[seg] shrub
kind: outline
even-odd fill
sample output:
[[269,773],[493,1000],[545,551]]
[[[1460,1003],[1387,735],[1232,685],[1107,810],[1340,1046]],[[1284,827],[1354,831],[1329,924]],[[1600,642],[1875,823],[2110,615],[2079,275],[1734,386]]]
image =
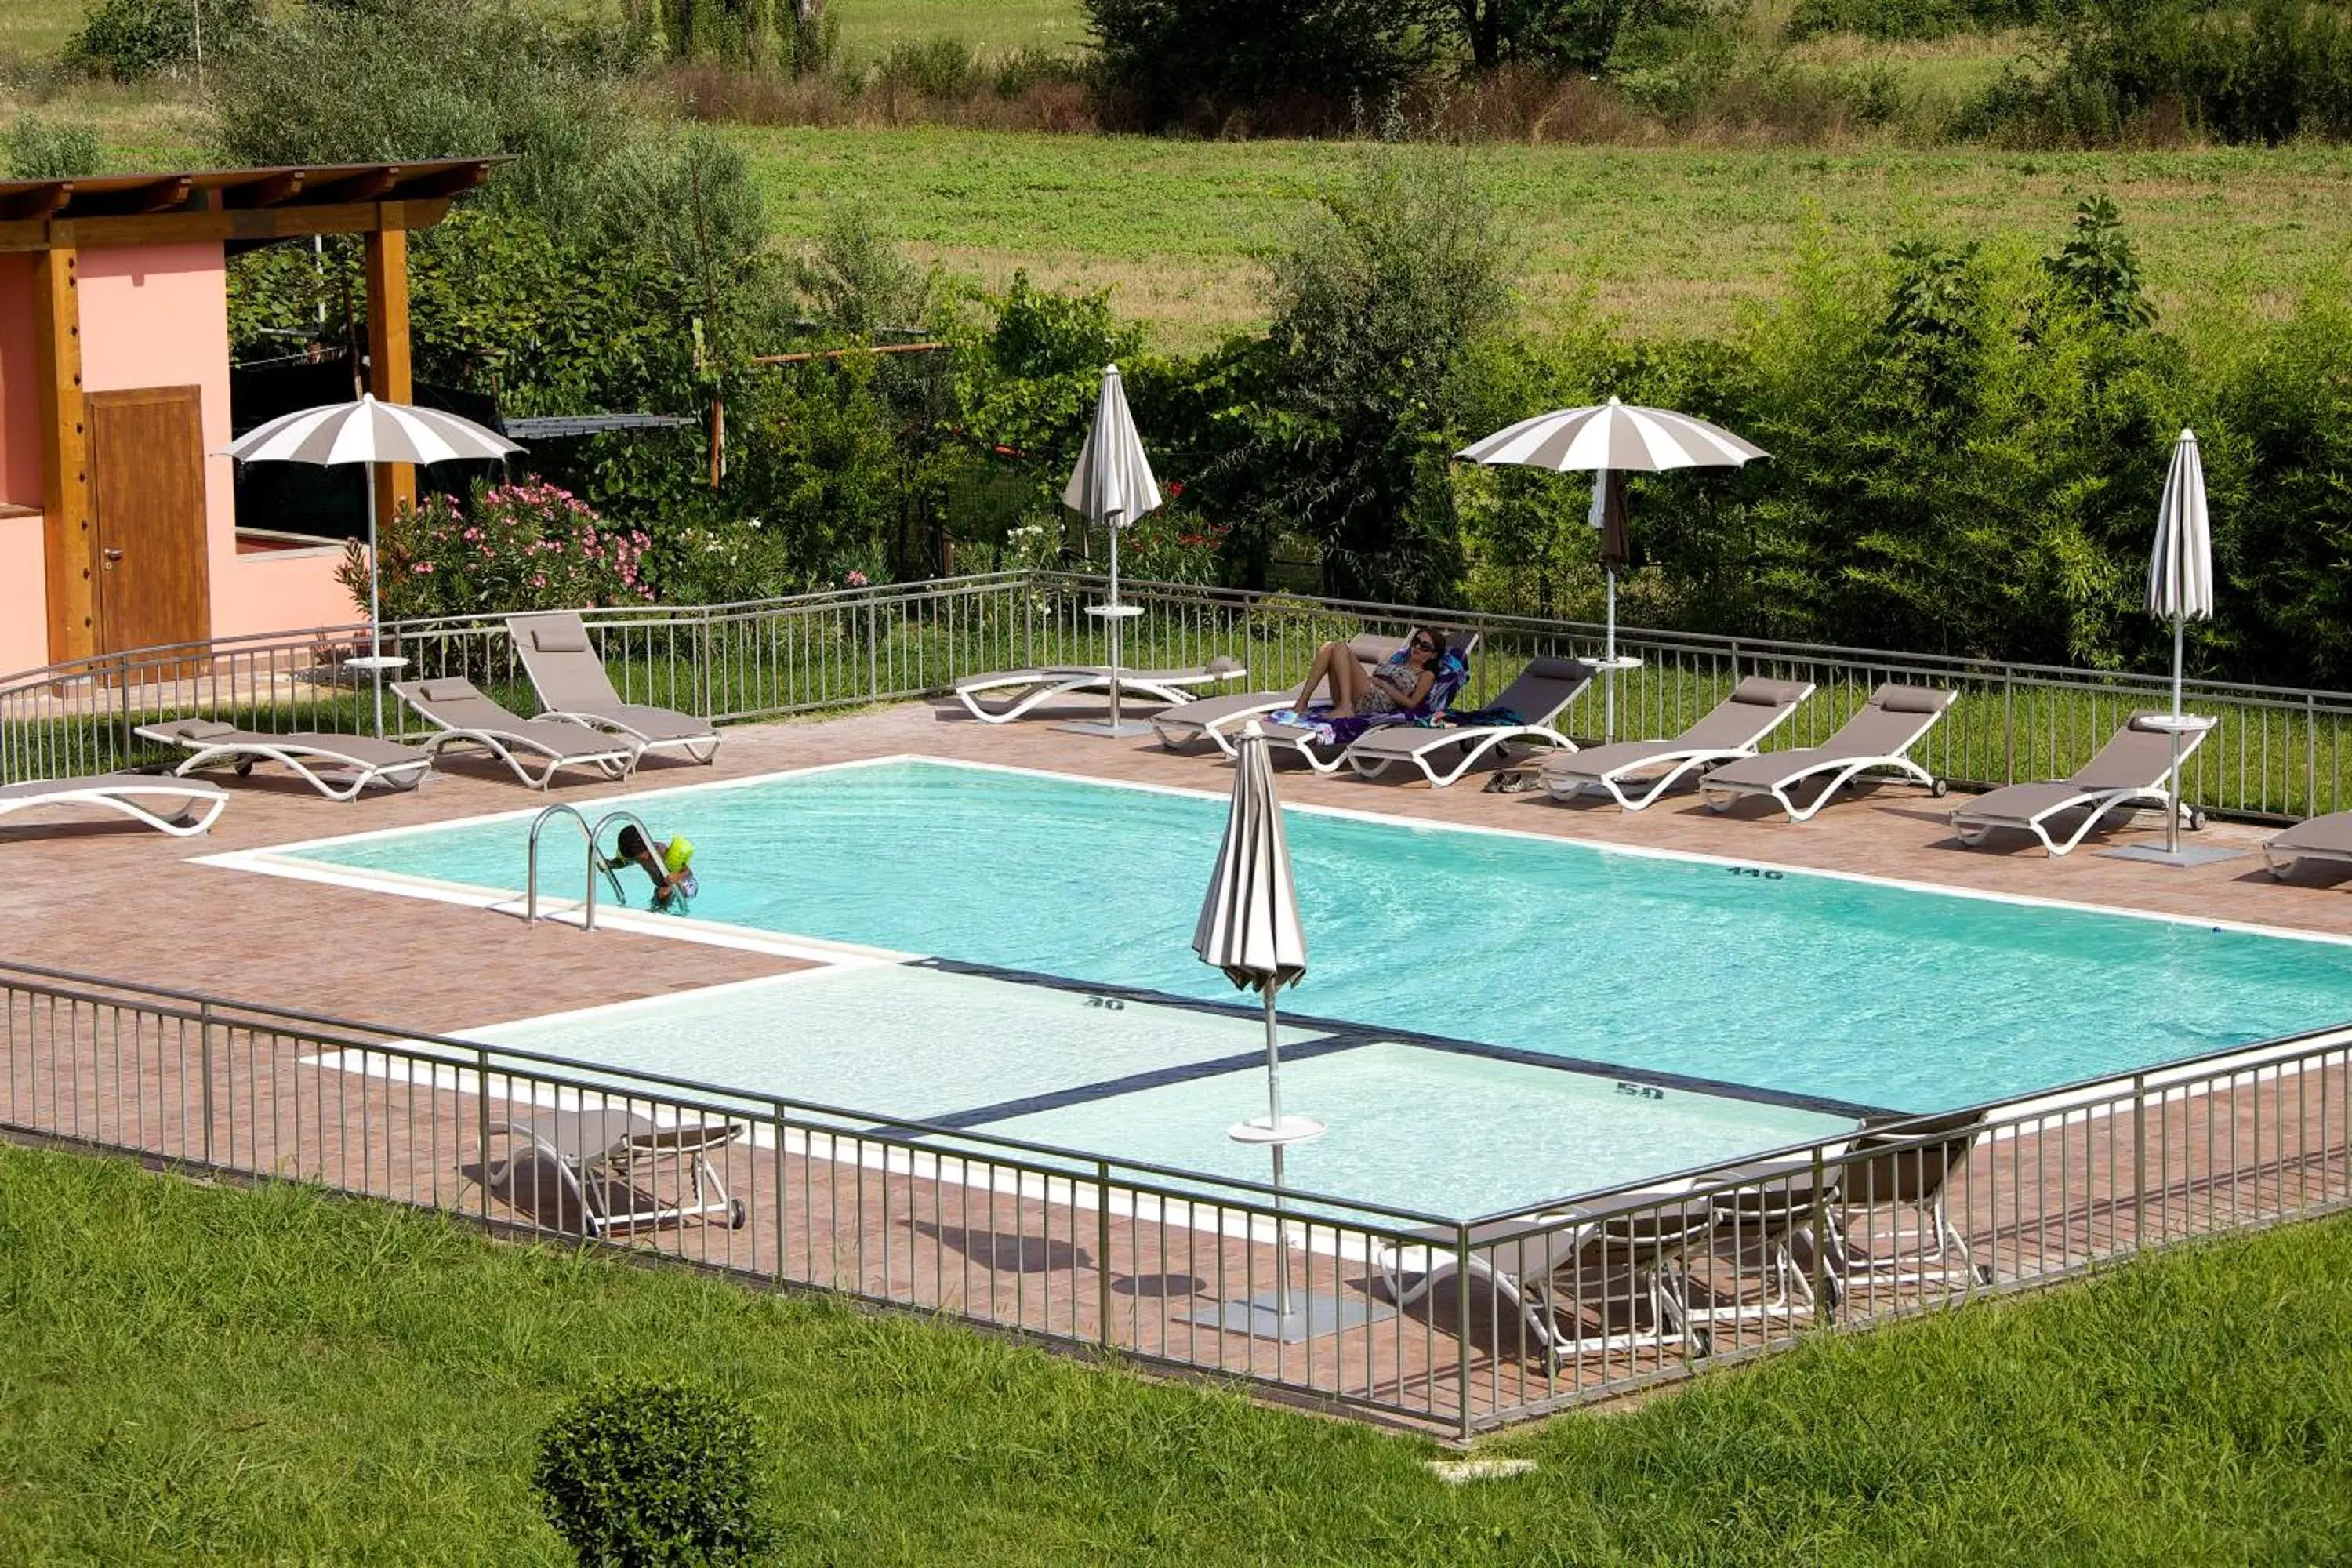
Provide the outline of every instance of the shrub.
[[1433,36],[1413,6],[1376,0],[1086,0],[1087,14],[1108,80],[1139,123],[1158,127],[1189,119],[1218,121],[1234,110],[1256,110],[1296,128],[1344,124],[1355,105],[1382,103],[1410,86],[1433,61]]
[[227,47],[253,31],[259,17],[255,0],[99,0],[85,14],[82,26],[68,41],[64,56],[69,66],[119,81],[133,81],[185,66],[194,58],[199,5],[205,48]]
[[[445,495],[430,495],[379,528],[381,606],[386,620],[589,606],[653,598],[639,569],[651,542],[643,531],[607,531],[592,508],[554,485],[528,483],[478,488],[464,508]],[[337,580],[363,605],[370,587],[367,562],[360,542],[353,541],[337,572]]]
[[615,1381],[576,1400],[543,1433],[532,1477],[543,1514],[583,1564],[602,1568],[667,1568],[744,1562],[764,1550],[772,1535],[756,1502],[758,1433],[753,1418],[735,1401],[715,1390],[674,1382],[633,1378]]
[[28,114],[20,117],[12,129],[0,137],[0,169],[12,179],[58,179],[100,173],[102,162],[100,142],[93,132],[85,126],[47,123]]

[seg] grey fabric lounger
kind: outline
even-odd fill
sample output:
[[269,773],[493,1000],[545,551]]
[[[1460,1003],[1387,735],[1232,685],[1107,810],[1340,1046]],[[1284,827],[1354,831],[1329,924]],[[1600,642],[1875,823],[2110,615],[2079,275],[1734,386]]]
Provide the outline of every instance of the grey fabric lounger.
[[1361,777],[1377,777],[1392,764],[1417,767],[1433,788],[1450,785],[1489,753],[1523,742],[1533,742],[1572,752],[1575,744],[1552,727],[1561,711],[1588,688],[1595,673],[1591,666],[1577,660],[1538,656],[1530,662],[1489,705],[1521,714],[1524,721],[1514,724],[1392,725],[1377,729],[1356,740],[1344,757]]
[[[520,780],[534,789],[546,789],[557,769],[572,765],[594,767],[606,777],[625,777],[633,773],[641,749],[634,739],[562,721],[521,719],[486,697],[468,681],[454,677],[394,684],[394,692],[441,731],[426,742],[425,752],[436,756],[446,746],[463,743],[481,746],[509,768]],[[535,775],[523,759],[529,755],[541,763]]]
[[2307,859],[2352,866],[2352,811],[2341,811],[2305,820],[2269,839],[2262,847],[2266,864],[2273,879],[2284,879],[2299,861]]
[[676,752],[698,763],[713,763],[721,738],[709,722],[669,709],[625,701],[614,688],[579,616],[569,611],[509,616],[508,624],[512,642],[548,719],[614,731],[634,738],[645,752]]
[[1540,784],[1555,799],[1570,800],[1588,793],[1606,794],[1624,811],[1640,811],[1696,772],[1754,755],[1761,742],[1790,717],[1815,689],[1811,683],[1752,677],[1743,679],[1725,700],[1674,739],[1622,742],[1546,759],[1539,775]]
[[[988,723],[1008,723],[1060,697],[1085,692],[1110,692],[1115,674],[1108,666],[1040,666],[974,676],[958,683],[954,694],[973,717]],[[1122,696],[1172,705],[1193,700],[1202,687],[1243,679],[1247,668],[1231,657],[1221,655],[1197,668],[1148,669],[1123,668],[1115,673]]]
[[[1151,720],[1162,746],[1171,750],[1205,740],[1230,754],[1242,725],[1250,718],[1291,706],[1297,696],[1296,688],[1279,690],[1226,694],[1187,700],[1161,710]],[[1349,649],[1368,670],[1388,660],[1402,645],[1402,638],[1361,634],[1349,639]]]
[[[110,774],[25,782],[0,787],[0,819],[17,812],[56,807],[95,807],[111,810],[172,837],[190,837],[206,832],[226,807],[227,795],[210,782],[152,774],[119,773]],[[179,809],[167,815],[162,807],[175,805]]]
[[[729,1194],[710,1157],[736,1140],[741,1130],[735,1123],[690,1123],[664,1127],[644,1116],[617,1109],[554,1110],[518,1108],[507,1120],[488,1124],[488,1136],[509,1139],[508,1158],[493,1166],[484,1152],[486,1186],[505,1190],[509,1203],[517,1202],[516,1171],[527,1152],[552,1167],[559,1200],[582,1232],[592,1237],[720,1217],[738,1229],[746,1220],[745,1205]],[[518,1205],[546,1224],[556,1218],[539,1214],[536,1194]],[[665,1201],[660,1191],[665,1166],[671,1173],[675,1195]]]
[[[2167,730],[2147,728],[2147,721],[2164,718],[2160,712],[2136,712],[2091,761],[2066,780],[2014,784],[1996,790],[1954,809],[1949,815],[1956,837],[1963,845],[1978,846],[1995,829],[2012,829],[2032,834],[2053,858],[2066,854],[2112,813],[2147,805],[2168,808],[2175,739]],[[2185,763],[2204,739],[2206,731],[2185,731],[2179,737],[2179,760]],[[2082,819],[2062,841],[2050,831],[2053,820],[2072,812],[2082,812]],[[2183,805],[2182,825],[2194,828],[2203,826],[2203,814]]]
[[[1805,822],[1831,801],[1841,789],[1868,773],[1888,773],[1920,784],[1939,798],[1946,793],[1946,783],[1907,758],[1907,752],[1941,718],[1957,697],[1950,691],[1887,682],[1875,689],[1866,704],[1821,746],[1769,752],[1730,763],[1707,774],[1701,786],[1709,810],[1722,812],[1742,795],[1769,795],[1794,822]],[[1818,791],[1801,806],[1790,792],[1808,784]]]
[[[1716,1221],[1706,1203],[1688,1200],[1680,1189],[1622,1194],[1623,1204],[1654,1201],[1660,1206],[1591,1221],[1571,1210],[1559,1215],[1493,1222],[1472,1229],[1466,1272],[1471,1284],[1470,1321],[1454,1331],[1504,1356],[1557,1368],[1569,1354],[1658,1347],[1691,1336],[1705,1354],[1705,1330],[1693,1331],[1679,1265],[1683,1249],[1704,1241]],[[1434,1226],[1411,1232],[1415,1241],[1377,1248],[1374,1267],[1384,1293],[1402,1309],[1430,1301],[1433,1315],[1456,1302],[1465,1265],[1453,1228]]]
[[257,762],[278,762],[329,799],[352,800],[372,783],[394,790],[414,789],[432,768],[430,752],[372,737],[310,732],[279,734],[243,730],[234,725],[200,718],[138,727],[137,735],[191,752],[173,771],[184,777],[208,767],[233,764],[241,777]]

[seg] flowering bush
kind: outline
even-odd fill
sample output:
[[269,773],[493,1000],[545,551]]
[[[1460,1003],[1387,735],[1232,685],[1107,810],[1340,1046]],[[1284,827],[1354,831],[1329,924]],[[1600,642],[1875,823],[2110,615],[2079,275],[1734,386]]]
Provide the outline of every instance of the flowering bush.
[[[435,495],[400,511],[380,532],[382,614],[386,620],[587,606],[654,598],[642,571],[650,542],[645,532],[607,530],[593,510],[558,486],[538,482],[477,488],[464,507],[444,495]],[[356,540],[348,547],[337,578],[363,607],[368,595],[368,568],[364,549]]]

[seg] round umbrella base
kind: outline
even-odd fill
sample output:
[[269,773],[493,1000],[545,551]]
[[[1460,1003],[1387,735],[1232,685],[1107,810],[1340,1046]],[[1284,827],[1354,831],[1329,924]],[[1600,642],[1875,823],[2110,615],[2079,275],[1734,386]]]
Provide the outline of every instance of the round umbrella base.
[[1229,1127],[1227,1135],[1230,1140],[1240,1143],[1261,1146],[1302,1143],[1319,1139],[1328,1131],[1325,1124],[1310,1118],[1286,1115],[1279,1123],[1272,1123],[1265,1118],[1254,1118]]

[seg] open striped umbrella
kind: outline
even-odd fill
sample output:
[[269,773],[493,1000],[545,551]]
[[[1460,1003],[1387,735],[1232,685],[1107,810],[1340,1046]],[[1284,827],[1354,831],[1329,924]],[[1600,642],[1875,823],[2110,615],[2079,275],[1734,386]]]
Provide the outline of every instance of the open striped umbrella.
[[1237,986],[1258,990],[1264,1011],[1269,1110],[1263,1124],[1254,1119],[1232,1130],[1235,1139],[1270,1146],[1277,1215],[1278,1265],[1276,1314],[1278,1327],[1290,1320],[1286,1237],[1279,1217],[1286,1144],[1320,1136],[1322,1125],[1306,1118],[1285,1118],[1282,1108],[1276,993],[1306,973],[1307,956],[1268,743],[1256,721],[1249,721],[1241,735],[1226,827],[1194,933],[1192,948],[1202,962],[1221,969]]
[[2199,447],[2193,430],[2183,428],[2177,438],[2160,502],[2149,570],[2147,606],[2151,616],[2173,621],[2172,712],[2175,752],[2168,828],[2168,851],[2177,852],[2179,789],[2178,749],[2183,710],[2184,633],[2188,619],[2210,620],[2215,612],[2210,514]]
[[376,463],[431,464],[454,460],[501,459],[524,448],[501,436],[456,415],[399,404],[380,402],[365,394],[358,402],[319,406],[282,416],[254,429],[225,448],[226,455],[242,461],[292,461],[321,466],[367,464],[370,642],[367,667],[374,672],[376,731],[383,734],[382,673],[386,665],[381,647],[376,509],[373,468]]
[[1105,732],[1116,736],[1128,732],[1121,721],[1121,690],[1117,676],[1121,660],[1124,612],[1118,600],[1118,539],[1120,531],[1162,504],[1162,498],[1125,398],[1120,373],[1115,363],[1105,367],[1099,387],[1096,417],[1062,497],[1066,505],[1108,528],[1109,534],[1109,587],[1108,604],[1097,608],[1109,621],[1111,642],[1111,720]]
[[1601,531],[1607,593],[1604,668],[1610,669],[1608,733],[1613,736],[1615,580],[1631,552],[1624,517],[1623,472],[1658,472],[1695,467],[1737,467],[1769,455],[1740,437],[1705,420],[1672,411],[1624,405],[1613,395],[1603,405],[1555,411],[1520,421],[1459,451],[1458,458],[1485,464],[1529,466],[1559,472],[1595,472],[1591,523]]

